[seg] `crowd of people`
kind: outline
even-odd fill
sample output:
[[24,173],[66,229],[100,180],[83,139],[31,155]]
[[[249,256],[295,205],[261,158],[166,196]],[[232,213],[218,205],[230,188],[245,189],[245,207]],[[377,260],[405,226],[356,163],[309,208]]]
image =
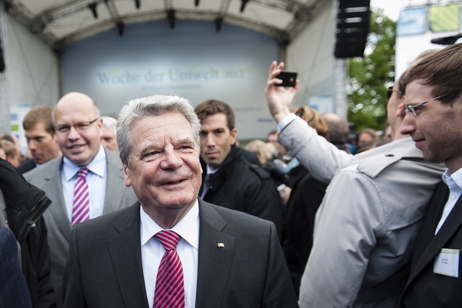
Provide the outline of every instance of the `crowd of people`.
[[85,93],[73,92],[64,95],[53,108],[38,106],[31,109],[22,121],[29,152],[24,158],[12,134],[0,135],[0,307],[211,307],[460,307],[462,228],[462,115],[462,44],[455,44],[438,51],[427,52],[418,57],[388,90],[387,127],[382,136],[372,129],[364,129],[356,135],[357,150],[349,144],[350,131],[347,121],[333,113],[322,114],[306,106],[293,108],[291,104],[299,88],[299,81],[292,87],[280,87],[278,77],[285,63],[271,62],[265,92],[268,108],[277,125],[277,130],[269,132],[266,141],[256,140],[240,147],[233,108],[222,100],[211,99],[194,106],[187,99],[172,95],[156,95],[131,100],[123,106],[117,118],[101,116],[97,103]]

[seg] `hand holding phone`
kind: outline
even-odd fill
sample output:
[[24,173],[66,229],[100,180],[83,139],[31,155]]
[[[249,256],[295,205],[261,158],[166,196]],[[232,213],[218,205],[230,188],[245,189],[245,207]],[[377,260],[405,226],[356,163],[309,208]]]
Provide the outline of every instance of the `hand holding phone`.
[[296,72],[284,71],[280,71],[282,72],[275,77],[284,81],[280,84],[275,84],[275,86],[293,87],[295,86],[298,73]]

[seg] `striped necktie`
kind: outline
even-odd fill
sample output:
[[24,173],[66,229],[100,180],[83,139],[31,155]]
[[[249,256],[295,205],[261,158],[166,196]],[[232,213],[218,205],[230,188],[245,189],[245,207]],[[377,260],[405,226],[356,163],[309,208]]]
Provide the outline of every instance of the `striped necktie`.
[[86,177],[90,169],[83,168],[78,171],[78,175],[77,179],[75,183],[74,192],[73,206],[72,219],[72,226],[89,219],[89,193]]
[[156,283],[153,308],[181,308],[185,307],[185,298],[183,272],[181,261],[176,251],[176,247],[181,237],[175,232],[170,230],[166,231],[159,231],[154,237],[159,240],[165,249],[165,252],[161,260],[158,271]]

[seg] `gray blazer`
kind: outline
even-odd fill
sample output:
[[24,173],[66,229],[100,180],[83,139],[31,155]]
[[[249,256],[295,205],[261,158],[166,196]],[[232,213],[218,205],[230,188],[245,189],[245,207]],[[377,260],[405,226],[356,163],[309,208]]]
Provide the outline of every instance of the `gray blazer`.
[[[197,290],[195,307],[206,308],[233,307],[283,307],[287,308],[298,307],[295,294],[279,243],[275,227],[273,223],[244,213],[213,205],[199,199],[200,227]],[[64,307],[78,308],[83,307],[110,307],[115,308],[130,307],[137,308],[148,307],[142,268],[140,234],[140,206],[137,202],[130,208],[80,224],[73,230],[69,257],[64,280],[65,300]],[[217,243],[224,243],[225,248],[219,248]]]
[[[52,200],[52,203],[44,214],[44,216],[48,230],[48,239],[52,267],[51,276],[52,283],[58,295],[58,301],[61,301],[63,274],[68,254],[71,235],[71,225],[66,210],[61,180],[61,167],[64,159],[61,157],[52,160],[32,170],[24,175],[27,180],[32,184],[45,191],[48,198]],[[123,167],[117,152],[110,151],[105,149],[107,161],[107,181],[103,214],[109,213],[123,208],[137,200],[132,188],[125,186],[124,181]]]

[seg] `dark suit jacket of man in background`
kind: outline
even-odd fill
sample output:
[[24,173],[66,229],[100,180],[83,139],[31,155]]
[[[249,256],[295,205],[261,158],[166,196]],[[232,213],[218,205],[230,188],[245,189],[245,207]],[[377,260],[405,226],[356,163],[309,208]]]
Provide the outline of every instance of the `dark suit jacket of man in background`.
[[31,308],[32,306],[27,286],[23,276],[19,262],[17,244],[14,234],[6,228],[0,226],[0,278],[0,308]]
[[[64,274],[64,270],[68,254],[71,235],[71,226],[66,209],[63,192],[61,178],[61,167],[64,159],[60,157],[36,168],[25,175],[26,179],[32,184],[45,191],[47,196],[52,200],[52,203],[44,215],[48,230],[48,238],[50,250],[52,270],[51,274],[53,286],[57,292],[57,296],[61,298],[62,279]],[[136,201],[136,197],[133,191],[130,187],[125,187],[122,165],[117,152],[110,151],[105,149],[107,163],[107,180],[105,196],[105,201],[103,215],[124,208],[127,204],[131,204]]]
[[31,159],[27,159],[22,163],[17,168],[18,171],[23,174],[35,168],[36,167],[36,163]]
[[[276,187],[269,173],[258,166],[250,163],[245,159],[242,153],[245,150],[234,145],[225,160],[216,173],[209,175],[211,187],[207,191],[203,199],[208,202],[232,209],[244,212],[274,222],[280,236],[283,223],[282,219],[283,203]],[[202,195],[202,190],[204,189],[206,173],[206,164],[201,160],[202,167],[204,171],[202,175],[202,185],[199,195]]]
[[[199,239],[199,252],[196,306],[201,308],[238,307],[297,307],[296,300],[274,225],[270,222],[249,215],[210,204],[199,199],[200,234]],[[145,290],[141,258],[140,235],[140,207],[138,203],[129,208],[85,222],[76,227],[72,237],[69,260],[65,276],[65,307],[73,308],[88,307],[133,307],[140,308],[148,306]],[[82,284],[80,277],[85,277],[85,281],[90,283]],[[88,260],[89,255],[98,257]],[[224,247],[220,247],[217,243],[223,243]]]
[[291,191],[287,206],[285,218],[285,227],[283,231],[282,242],[284,253],[295,289],[298,296],[300,285],[300,281],[306,265],[313,243],[313,236],[315,219],[315,215],[323,199],[327,185],[315,179],[304,166],[299,165],[290,170],[289,175],[288,185],[291,189]]

